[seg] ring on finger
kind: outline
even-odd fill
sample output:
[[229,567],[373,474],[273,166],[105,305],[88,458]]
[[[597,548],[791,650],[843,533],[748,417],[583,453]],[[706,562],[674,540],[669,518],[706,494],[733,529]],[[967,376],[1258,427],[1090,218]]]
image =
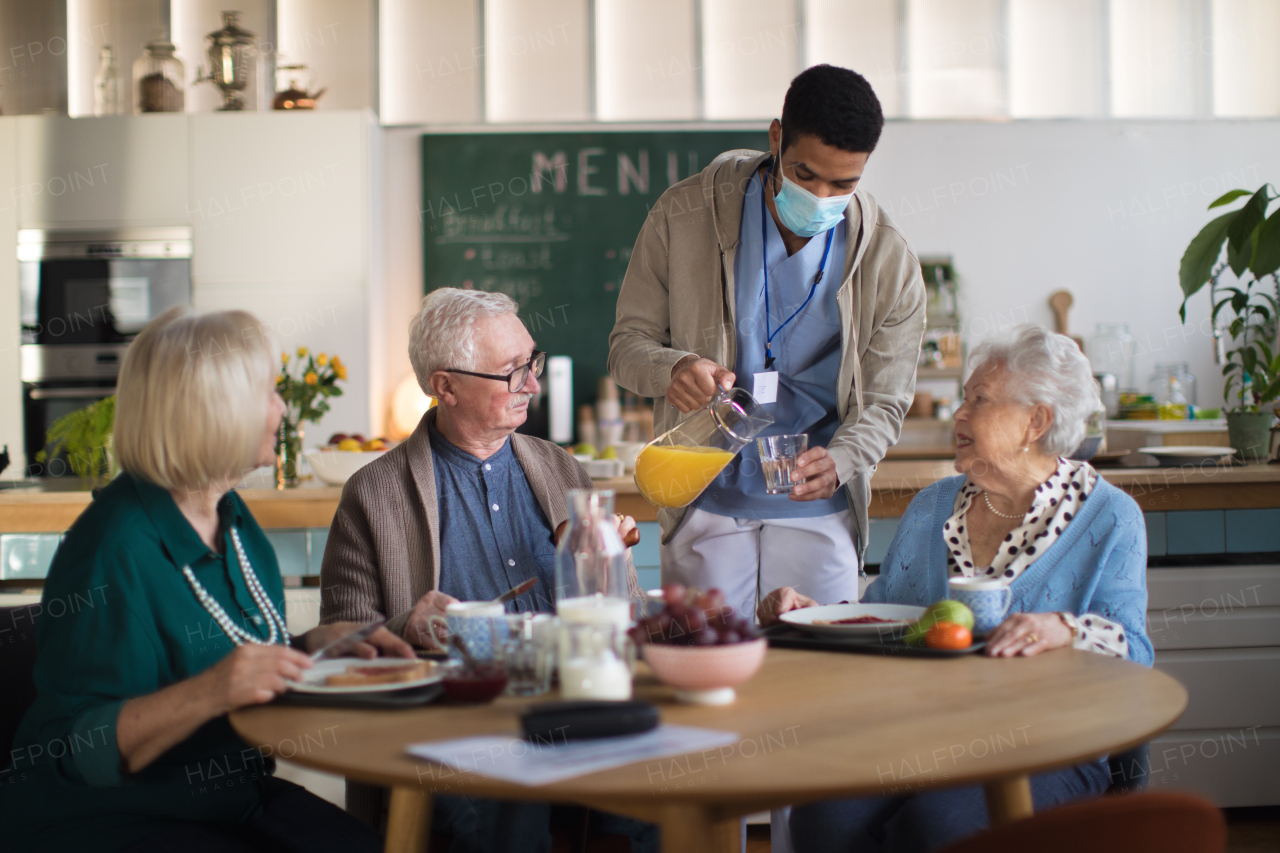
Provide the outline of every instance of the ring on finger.
[[1027,634],[1027,638],[1031,644],[1035,644],[1035,643],[1039,642],[1039,637],[1033,633],[1028,635]]

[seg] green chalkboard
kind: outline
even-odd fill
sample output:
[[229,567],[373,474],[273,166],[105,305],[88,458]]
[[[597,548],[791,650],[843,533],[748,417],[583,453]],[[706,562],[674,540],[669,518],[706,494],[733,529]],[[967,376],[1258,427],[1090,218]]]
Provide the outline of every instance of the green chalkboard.
[[737,148],[766,149],[765,132],[731,131],[594,132],[424,135],[422,139],[424,288],[458,287],[505,292],[519,302],[521,316],[542,351],[574,358],[575,405],[594,401],[597,378],[607,372],[608,336],[614,324],[616,300],[638,232],[651,206],[668,186],[701,170],[720,152]]

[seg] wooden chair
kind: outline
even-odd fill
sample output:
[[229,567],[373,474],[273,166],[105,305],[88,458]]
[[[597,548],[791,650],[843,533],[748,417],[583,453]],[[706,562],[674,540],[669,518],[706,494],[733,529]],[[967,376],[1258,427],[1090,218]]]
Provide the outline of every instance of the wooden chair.
[[1060,807],[980,833],[943,849],[940,853],[1077,853],[1083,850],[1104,848],[1129,853],[1224,853],[1226,844],[1226,823],[1221,811],[1205,800],[1192,795],[1161,793],[1106,797]]

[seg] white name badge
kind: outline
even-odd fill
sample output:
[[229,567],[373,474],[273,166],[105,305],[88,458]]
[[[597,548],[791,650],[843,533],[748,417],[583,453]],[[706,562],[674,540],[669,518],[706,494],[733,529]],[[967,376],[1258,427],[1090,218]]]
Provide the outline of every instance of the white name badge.
[[759,404],[766,405],[776,402],[778,390],[779,375],[778,371],[767,371],[754,374],[754,385],[752,395]]

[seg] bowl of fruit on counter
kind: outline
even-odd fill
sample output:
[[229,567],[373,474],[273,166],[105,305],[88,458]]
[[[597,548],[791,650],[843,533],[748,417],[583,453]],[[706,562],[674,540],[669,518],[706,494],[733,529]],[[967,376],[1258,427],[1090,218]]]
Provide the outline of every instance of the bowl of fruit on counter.
[[390,447],[383,438],[366,439],[360,434],[335,433],[325,447],[306,452],[306,457],[314,473],[328,485],[341,486],[360,468],[382,456]]
[[736,697],[735,687],[750,679],[762,665],[768,642],[759,635],[751,619],[737,614],[731,606],[726,605],[721,590],[713,588],[703,592],[676,584],[664,586],[661,611],[638,620],[630,636],[660,682],[675,688],[677,701],[693,704],[719,705],[731,703]]

